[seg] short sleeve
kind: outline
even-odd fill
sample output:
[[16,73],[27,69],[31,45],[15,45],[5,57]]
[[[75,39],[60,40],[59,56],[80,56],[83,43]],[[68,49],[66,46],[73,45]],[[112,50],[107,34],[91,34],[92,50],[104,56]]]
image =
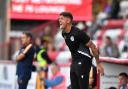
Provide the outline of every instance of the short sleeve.
[[82,30],[79,31],[77,37],[78,35],[78,41],[79,41],[84,44],[86,44],[90,41],[90,37]]

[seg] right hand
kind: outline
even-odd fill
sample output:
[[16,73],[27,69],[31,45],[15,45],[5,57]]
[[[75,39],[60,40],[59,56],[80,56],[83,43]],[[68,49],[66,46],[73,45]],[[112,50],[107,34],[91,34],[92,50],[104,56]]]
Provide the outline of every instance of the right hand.
[[97,73],[100,73],[101,76],[105,75],[104,74],[104,69],[102,65],[101,64],[100,62],[98,65],[97,63]]

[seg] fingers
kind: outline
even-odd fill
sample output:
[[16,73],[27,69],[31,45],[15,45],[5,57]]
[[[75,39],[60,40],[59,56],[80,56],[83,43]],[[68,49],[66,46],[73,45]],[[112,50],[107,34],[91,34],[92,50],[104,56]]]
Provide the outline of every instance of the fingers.
[[102,77],[104,74],[104,69],[105,68],[101,67],[102,73]]
[[104,74],[104,68],[102,71],[102,77]]
[[102,77],[104,74],[103,70],[100,74]]
[[104,69],[102,68],[97,68],[97,74],[100,74],[102,77],[104,74]]
[[27,47],[28,49],[32,47],[32,44],[29,44]]
[[32,44],[30,44],[25,48],[24,52],[26,55],[26,53],[32,46]]
[[99,69],[97,67],[97,74],[99,74]]
[[105,75],[104,74],[104,70],[105,69],[101,68],[100,73],[101,76]]
[[25,48],[28,48],[32,46],[32,44],[30,44]]

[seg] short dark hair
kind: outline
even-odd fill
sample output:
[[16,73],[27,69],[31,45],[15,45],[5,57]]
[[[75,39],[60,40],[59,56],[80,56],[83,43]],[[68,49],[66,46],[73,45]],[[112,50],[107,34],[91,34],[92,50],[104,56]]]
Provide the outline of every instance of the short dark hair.
[[65,17],[70,18],[71,21],[73,21],[73,15],[69,12],[62,12],[59,14]]
[[128,74],[124,72],[123,72],[118,75],[121,76],[128,78]]
[[32,33],[28,32],[24,32],[22,33],[26,35],[26,36],[31,38],[32,40],[33,38],[33,37]]
[[111,87],[108,89],[117,89],[115,87]]
[[58,63],[54,62],[52,62],[52,65],[56,66],[59,70],[60,69],[60,65],[59,67]]
[[106,36],[106,39],[111,40],[111,37],[110,36]]

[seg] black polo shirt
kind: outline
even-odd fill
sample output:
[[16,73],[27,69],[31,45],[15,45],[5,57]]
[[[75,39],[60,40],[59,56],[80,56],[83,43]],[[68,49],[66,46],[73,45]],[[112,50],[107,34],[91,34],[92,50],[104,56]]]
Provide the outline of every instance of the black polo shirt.
[[90,41],[90,37],[82,30],[81,30],[74,26],[72,26],[71,29],[72,30],[68,33],[66,33],[63,29],[62,34],[63,38],[64,38],[66,43],[69,48],[70,52],[71,50],[71,54],[73,58],[73,59],[77,60],[78,59],[85,56],[89,58],[92,58],[92,56],[88,47],[86,47],[86,44]]
[[[35,50],[34,47],[31,47],[27,53],[26,53],[24,58],[20,61],[18,61],[17,66],[16,74],[18,75],[18,79],[23,80],[29,80],[31,77],[32,68],[32,64],[34,57]],[[19,50],[19,54],[21,54],[25,48],[26,47],[21,47],[20,52]]]

